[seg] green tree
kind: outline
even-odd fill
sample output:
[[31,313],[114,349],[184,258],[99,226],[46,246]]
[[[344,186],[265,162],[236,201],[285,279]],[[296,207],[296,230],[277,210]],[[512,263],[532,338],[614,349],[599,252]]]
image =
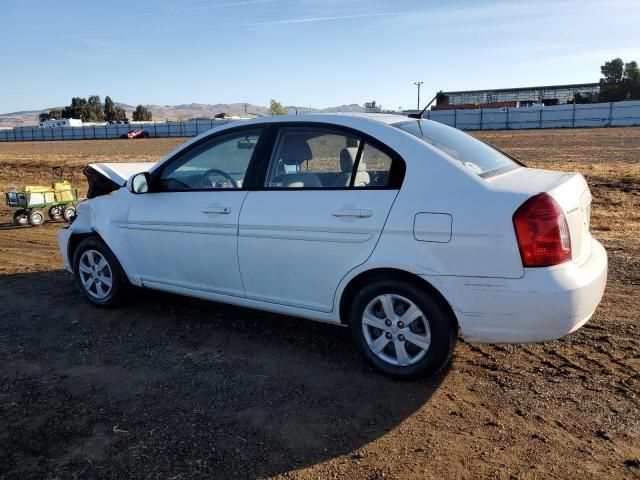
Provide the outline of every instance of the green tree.
[[48,111],[49,112],[44,112],[39,114],[39,121],[53,120],[57,120],[63,118],[62,115],[62,110],[59,108],[53,108]]
[[287,110],[283,107],[281,103],[271,98],[270,107],[271,116],[284,115],[288,114]]
[[64,108],[62,113],[62,117],[67,119],[71,118],[80,119],[87,122],[87,99],[80,97],[73,97],[70,105]]
[[609,85],[613,85],[621,83],[623,79],[624,71],[624,61],[620,58],[615,58],[601,66],[601,72],[604,78],[600,80]]
[[136,121],[151,121],[152,119],[152,114],[146,107],[142,105],[138,105],[133,113],[133,120]]
[[621,58],[616,58],[601,65],[601,72],[603,77],[600,81],[600,90],[599,101],[614,102],[624,100],[629,97],[634,98],[640,98],[633,95],[640,95],[638,88],[640,88],[640,72],[635,61],[625,64]]
[[113,111],[113,118],[112,122],[115,123],[129,123],[129,121],[126,115],[126,113],[124,109],[120,107],[115,107]]
[[104,105],[104,119],[109,123],[113,123],[116,121],[115,118],[114,104],[110,96],[106,96],[105,98]]
[[627,87],[629,94],[630,99],[636,100],[640,99],[640,69],[636,61],[632,61],[625,64],[624,71],[624,76]]
[[95,122],[100,122],[104,120],[104,106],[101,101],[100,97],[96,95],[93,95],[88,98],[85,115],[86,117],[86,121]]

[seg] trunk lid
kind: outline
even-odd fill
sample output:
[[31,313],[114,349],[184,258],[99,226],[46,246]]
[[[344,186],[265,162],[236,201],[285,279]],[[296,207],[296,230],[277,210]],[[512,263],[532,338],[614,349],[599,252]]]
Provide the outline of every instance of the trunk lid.
[[590,235],[590,212],[592,197],[584,177],[579,173],[569,173],[527,168],[521,168],[486,180],[493,189],[523,194],[523,202],[531,196],[544,192],[550,195],[558,204],[564,213],[569,229],[571,241],[572,258],[573,262],[580,264],[588,258],[591,246]]

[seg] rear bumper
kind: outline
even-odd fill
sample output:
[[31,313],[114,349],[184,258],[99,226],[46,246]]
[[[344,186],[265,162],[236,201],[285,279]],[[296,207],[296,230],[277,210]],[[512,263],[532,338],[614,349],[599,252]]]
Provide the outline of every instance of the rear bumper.
[[607,280],[607,253],[597,240],[591,239],[592,245],[590,257],[579,266],[572,262],[548,268],[527,268],[523,277],[519,279],[505,279],[466,277],[438,277],[437,281],[430,277],[424,277],[442,288],[442,292],[452,306],[457,317],[463,338],[470,342],[501,343],[515,343],[538,342],[560,338],[580,328],[590,319],[602,298]]
[[69,228],[62,228],[58,230],[58,243],[64,267],[68,271],[72,273],[71,259],[69,259],[69,240],[73,231]]

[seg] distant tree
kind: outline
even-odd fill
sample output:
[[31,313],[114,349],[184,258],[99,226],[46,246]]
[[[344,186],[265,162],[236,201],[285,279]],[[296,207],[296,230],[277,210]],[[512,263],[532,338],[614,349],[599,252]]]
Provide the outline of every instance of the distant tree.
[[104,106],[101,101],[100,97],[96,95],[93,95],[88,98],[85,114],[85,118],[83,121],[95,122],[99,122],[104,121]]
[[59,108],[53,108],[48,111],[49,112],[44,112],[39,114],[39,121],[53,120],[57,120],[63,118],[62,115],[62,110]]
[[104,120],[108,122],[109,123],[113,123],[116,121],[115,118],[114,104],[110,96],[106,96],[105,98],[104,105]]
[[603,76],[602,82],[603,80],[605,84],[611,85],[618,84],[622,82],[624,73],[624,61],[620,58],[615,58],[601,66],[601,72]]
[[632,61],[625,64],[624,71],[624,77],[627,87],[629,94],[629,98],[636,100],[640,99],[640,69],[636,61]]
[[625,79],[625,66],[622,58],[616,58],[601,65],[601,71],[603,78],[600,79],[600,88],[599,101],[614,102],[624,100],[627,98],[629,91],[628,85]]
[[62,109],[58,108],[52,108],[54,109],[50,109],[49,114],[50,119],[56,119],[54,120],[62,119]]
[[112,123],[129,123],[129,119],[127,118],[126,113],[124,109],[120,107],[115,107],[113,111],[113,114],[112,119],[113,117]]
[[87,99],[80,97],[73,97],[71,103],[71,104],[63,109],[62,113],[62,117],[67,119],[71,118],[80,119],[84,121],[88,121],[87,110]]
[[136,121],[151,121],[152,119],[152,114],[146,107],[142,105],[138,105],[133,113],[133,120]]
[[270,107],[271,116],[284,115],[288,114],[287,110],[285,109],[281,103],[271,98]]

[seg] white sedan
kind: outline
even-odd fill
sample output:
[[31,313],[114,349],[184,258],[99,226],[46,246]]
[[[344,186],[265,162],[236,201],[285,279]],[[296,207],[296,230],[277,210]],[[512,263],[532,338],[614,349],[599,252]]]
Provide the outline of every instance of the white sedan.
[[488,145],[460,131],[435,122],[392,115],[305,115],[263,118],[231,123],[211,130],[185,144],[156,164],[94,164],[85,169],[90,182],[89,200],[78,204],[76,219],[59,233],[59,244],[66,269],[73,273],[83,295],[96,306],[116,305],[128,284],[348,326],[367,361],[387,374],[406,378],[435,373],[449,362],[459,333],[469,342],[537,342],[560,338],[586,324],[602,298],[607,276],[607,253],[589,231],[591,194],[583,177],[577,173],[562,173],[529,168]]

